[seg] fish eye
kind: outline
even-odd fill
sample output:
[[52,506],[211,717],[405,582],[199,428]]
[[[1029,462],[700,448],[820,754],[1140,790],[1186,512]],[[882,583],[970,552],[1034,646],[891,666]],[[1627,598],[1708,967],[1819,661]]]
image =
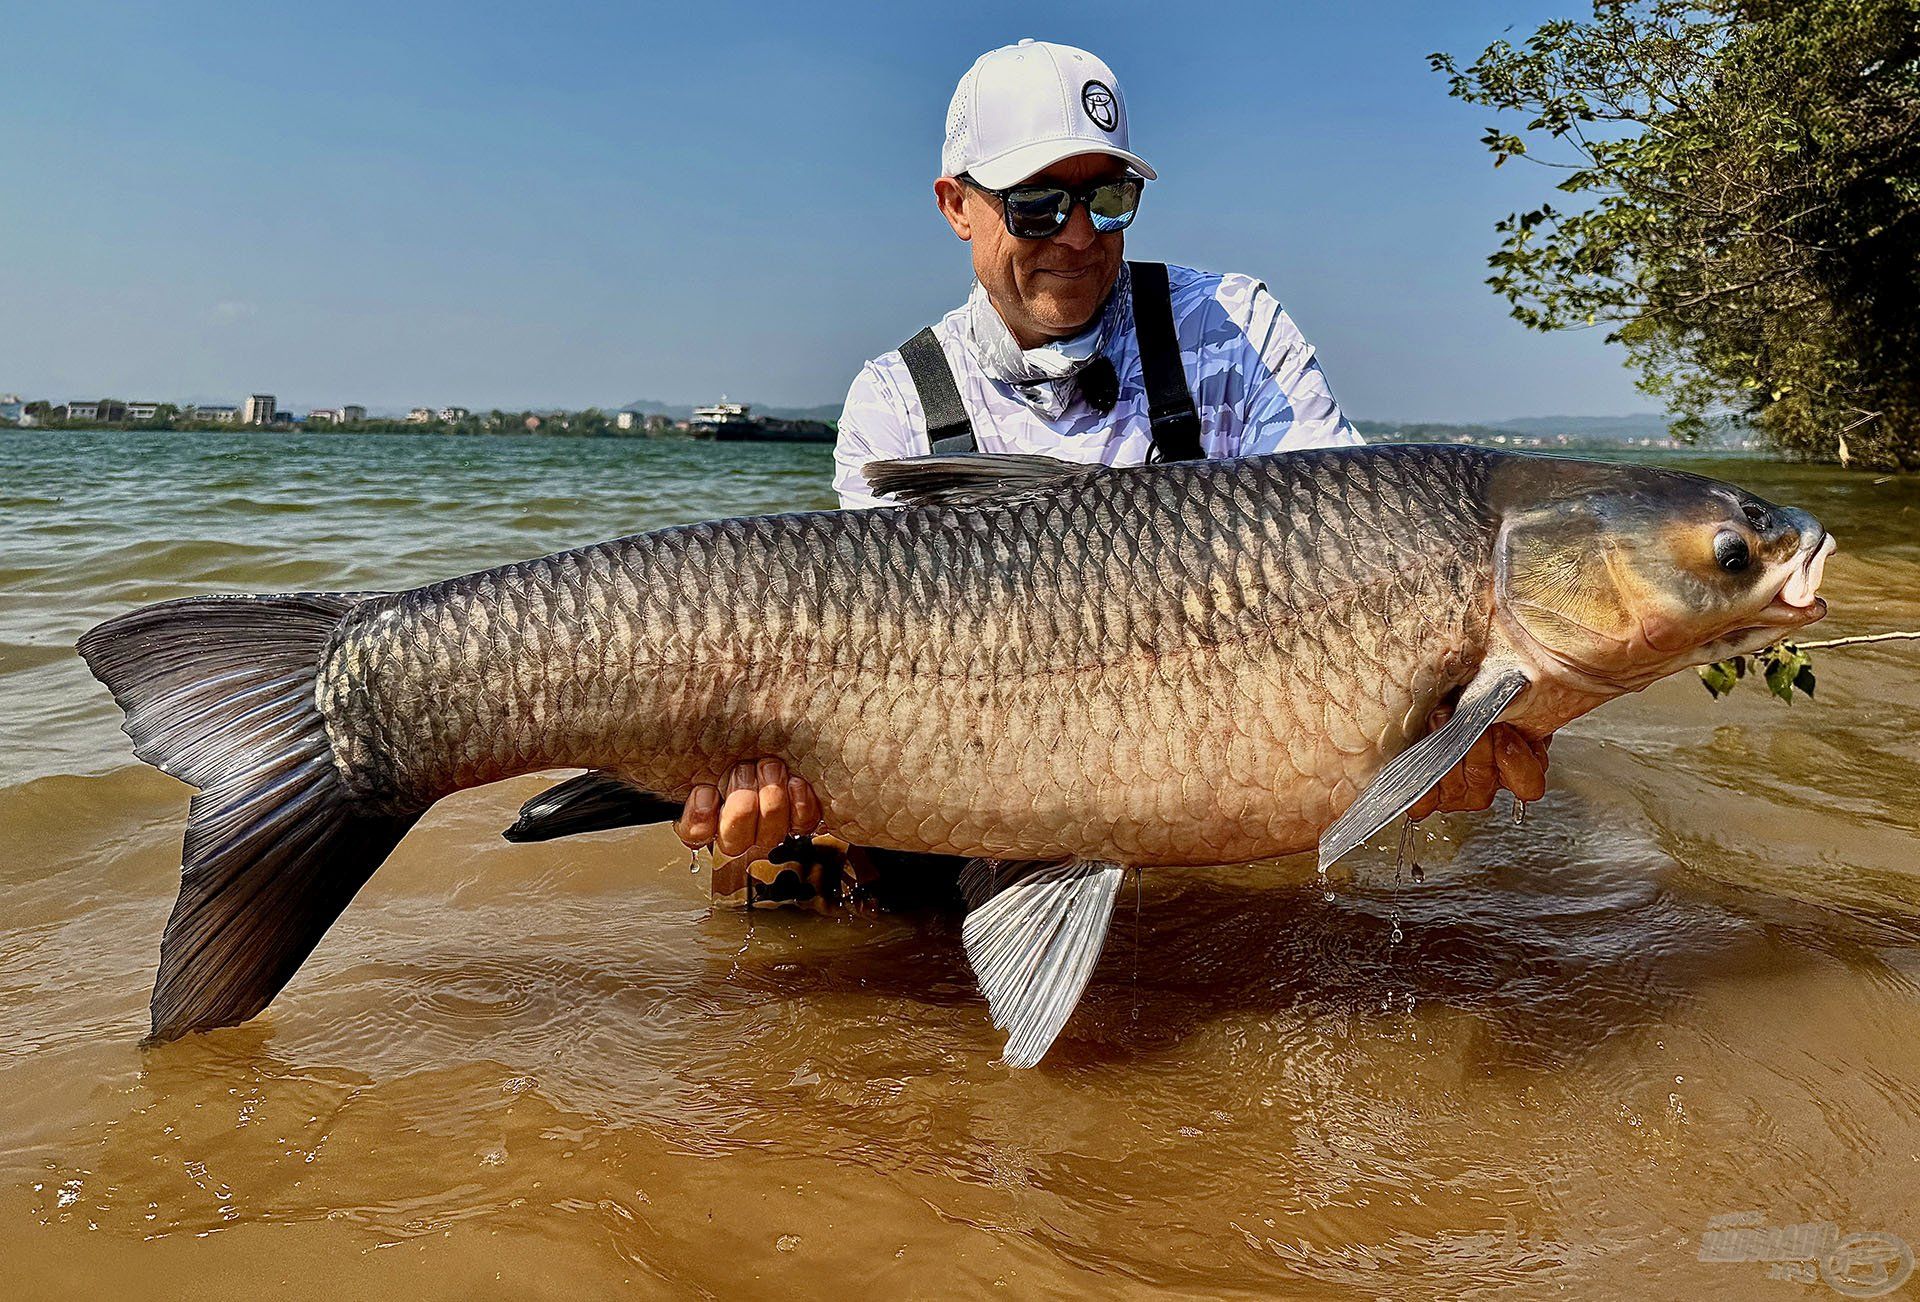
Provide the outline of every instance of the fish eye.
[[1723,570],[1730,573],[1740,573],[1747,569],[1751,559],[1749,546],[1744,537],[1732,530],[1722,530],[1717,534],[1714,544],[1715,560]]

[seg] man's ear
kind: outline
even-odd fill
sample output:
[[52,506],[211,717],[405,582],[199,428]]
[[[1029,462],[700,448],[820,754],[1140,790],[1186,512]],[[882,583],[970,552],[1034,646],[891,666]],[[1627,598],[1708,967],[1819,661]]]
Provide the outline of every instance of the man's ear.
[[970,241],[972,234],[970,215],[967,210],[965,187],[958,181],[949,177],[942,177],[933,182],[937,208],[948,222],[957,237],[963,241]]

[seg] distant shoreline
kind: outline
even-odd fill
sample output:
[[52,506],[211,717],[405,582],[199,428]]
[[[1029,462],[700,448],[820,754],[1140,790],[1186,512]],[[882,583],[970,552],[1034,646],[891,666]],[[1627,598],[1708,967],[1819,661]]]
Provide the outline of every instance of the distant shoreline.
[[[345,427],[221,426],[176,427],[158,422],[102,422],[27,426],[0,425],[0,433],[35,435],[130,433],[248,437],[263,440],[310,437],[317,439],[363,435],[454,440],[499,438],[520,441],[571,440],[673,443],[721,443],[726,441],[697,437],[684,430],[577,430],[562,428],[532,430],[509,428],[472,429],[384,420]],[[1381,422],[1354,422],[1369,444],[1443,443],[1501,450],[1572,454],[1640,452],[1657,454],[1722,455],[1781,461],[1793,460],[1766,446],[1716,443],[1688,444],[1653,439],[1534,435],[1474,426],[1413,425],[1383,430]],[[774,439],[754,442],[831,447],[831,443]]]

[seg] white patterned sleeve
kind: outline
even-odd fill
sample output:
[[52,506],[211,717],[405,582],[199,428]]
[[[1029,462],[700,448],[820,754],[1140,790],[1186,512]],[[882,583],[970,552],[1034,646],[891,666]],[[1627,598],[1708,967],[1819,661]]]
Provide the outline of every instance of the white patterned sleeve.
[[1249,292],[1234,293],[1223,283],[1222,299],[1244,332],[1249,355],[1243,360],[1248,375],[1237,455],[1246,455],[1318,447],[1358,445],[1364,441],[1341,411],[1311,345],[1265,286],[1251,281]]
[[927,450],[903,399],[881,365],[888,357],[868,362],[853,381],[844,404],[835,447],[834,487],[844,510],[896,505],[892,500],[873,495],[864,477],[863,468],[868,462],[923,454]]

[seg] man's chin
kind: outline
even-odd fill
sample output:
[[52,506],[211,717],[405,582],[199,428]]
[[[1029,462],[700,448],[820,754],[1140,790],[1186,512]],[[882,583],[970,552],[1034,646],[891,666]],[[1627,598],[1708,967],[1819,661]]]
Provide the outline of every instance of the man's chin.
[[[1034,317],[1052,333],[1065,337],[1077,334],[1090,325],[1102,306],[1103,297],[1081,293],[1067,295],[1041,293],[1031,307]],[[1085,282],[1055,281],[1056,284],[1077,286]]]

